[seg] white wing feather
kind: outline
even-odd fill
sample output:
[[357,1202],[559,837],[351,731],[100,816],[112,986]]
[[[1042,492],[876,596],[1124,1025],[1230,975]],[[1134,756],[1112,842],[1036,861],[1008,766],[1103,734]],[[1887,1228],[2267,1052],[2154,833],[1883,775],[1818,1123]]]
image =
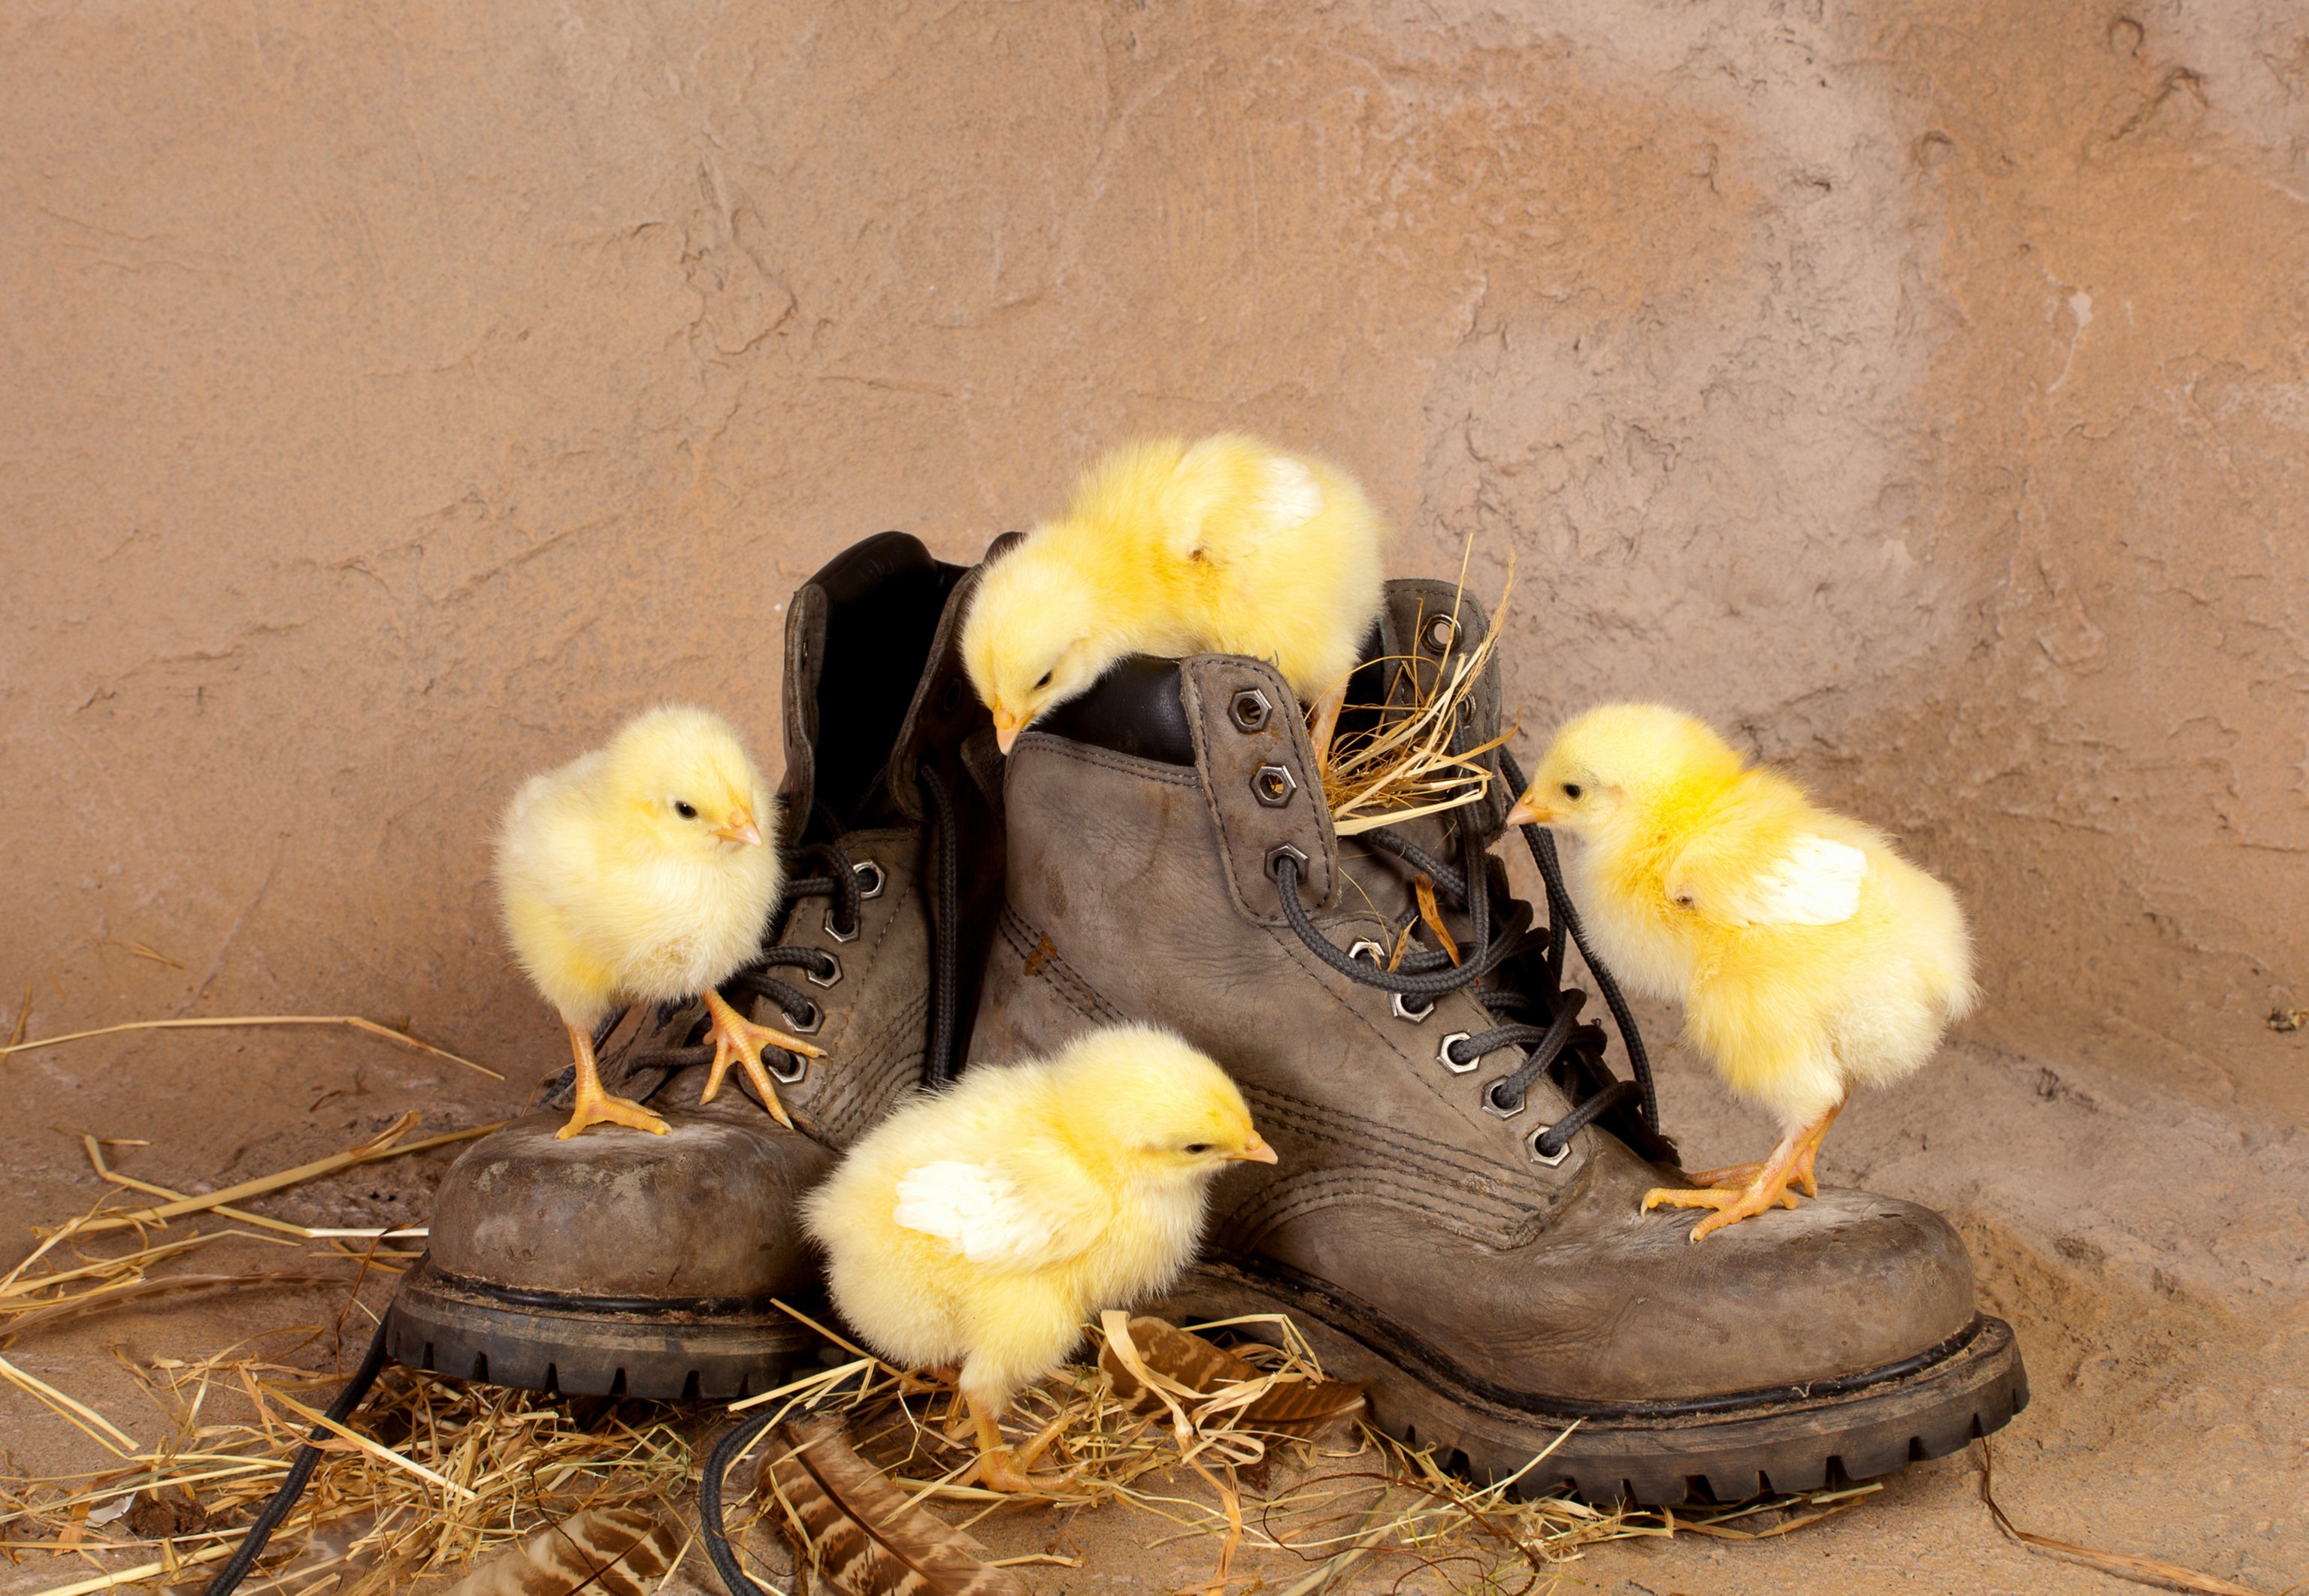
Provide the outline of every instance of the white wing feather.
[[897,1225],[948,1240],[970,1262],[1014,1268],[1032,1266],[1046,1258],[1052,1250],[1053,1227],[1025,1201],[1010,1178],[991,1164],[942,1160],[916,1167],[898,1180],[893,1217]]
[[1324,512],[1326,499],[1319,481],[1303,463],[1278,454],[1264,462],[1262,490],[1258,503],[1267,531],[1277,533],[1293,529]]
[[1868,869],[1866,854],[1859,849],[1813,833],[1799,835],[1782,857],[1761,874],[1729,907],[1738,919],[1751,924],[1832,925],[1851,919],[1858,910],[1862,884]]

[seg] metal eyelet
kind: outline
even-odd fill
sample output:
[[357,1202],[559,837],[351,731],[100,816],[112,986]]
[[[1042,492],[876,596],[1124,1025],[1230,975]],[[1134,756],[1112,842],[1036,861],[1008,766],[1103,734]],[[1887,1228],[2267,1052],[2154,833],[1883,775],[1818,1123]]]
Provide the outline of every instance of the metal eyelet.
[[869,858],[852,864],[853,874],[866,879],[860,885],[860,898],[869,900],[879,897],[887,884],[887,874],[878,863]]
[[1267,807],[1281,807],[1287,805],[1299,786],[1290,769],[1279,764],[1265,763],[1256,768],[1250,778],[1251,789],[1258,802]]
[[1437,1055],[1439,1062],[1457,1075],[1470,1073],[1478,1068],[1481,1063],[1481,1054],[1462,1063],[1455,1059],[1451,1051],[1456,1044],[1472,1040],[1471,1033],[1461,1031],[1445,1036],[1440,1043]]
[[[765,1071],[774,1081],[790,1085],[799,1083],[807,1074],[808,1060],[804,1056],[782,1049],[765,1049],[763,1060]],[[791,1074],[772,1061],[773,1056],[791,1059]]]
[[1288,858],[1295,861],[1300,867],[1300,880],[1304,882],[1309,856],[1294,845],[1284,843],[1271,849],[1266,856],[1266,872],[1270,878],[1279,880],[1278,865],[1282,859]]
[[1272,712],[1272,706],[1261,689],[1251,687],[1241,689],[1234,693],[1230,703],[1230,716],[1238,729],[1246,734],[1256,733],[1265,727]]
[[822,974],[814,970],[806,972],[808,980],[812,984],[824,988],[831,988],[841,980],[843,973],[841,962],[838,956],[827,952],[824,956],[832,967],[830,972]]
[[1552,1129],[1552,1126],[1541,1126],[1529,1132],[1525,1138],[1525,1144],[1533,1161],[1552,1168],[1561,1165],[1568,1157],[1571,1149],[1571,1143],[1568,1139],[1552,1157],[1542,1152],[1538,1143]]
[[837,943],[845,944],[857,940],[861,929],[854,927],[845,934],[835,925],[835,905],[828,905],[824,913],[823,928],[826,936]]
[[1511,1119],[1522,1114],[1527,1106],[1527,1099],[1518,1100],[1512,1108],[1503,1108],[1497,1103],[1494,1094],[1497,1089],[1505,1083],[1509,1077],[1501,1076],[1486,1083],[1481,1091],[1482,1105],[1485,1112],[1502,1120]]
[[1423,639],[1429,651],[1439,656],[1448,653],[1457,637],[1458,629],[1456,622],[1449,615],[1440,615],[1431,618],[1423,628]]
[[[1433,1013],[1435,1004],[1431,1000],[1414,1008],[1407,1001],[1404,994],[1393,993],[1390,996],[1390,1008],[1395,1017],[1414,1023],[1422,1022]],[[1379,943],[1366,939],[1353,943],[1349,951],[1350,958],[1369,956],[1372,963],[1383,968],[1386,949]],[[1457,1039],[1446,1038],[1446,1046],[1451,1040]]]
[[825,1011],[822,1005],[810,1000],[807,1020],[798,1019],[789,1011],[785,1011],[786,1029],[798,1035],[808,1036],[817,1034],[824,1023]]

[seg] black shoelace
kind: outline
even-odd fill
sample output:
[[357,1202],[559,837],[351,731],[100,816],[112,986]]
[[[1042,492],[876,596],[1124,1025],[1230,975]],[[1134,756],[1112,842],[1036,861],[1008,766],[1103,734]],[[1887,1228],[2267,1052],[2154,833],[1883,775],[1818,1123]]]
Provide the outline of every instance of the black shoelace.
[[[1544,1074],[1556,1081],[1574,1101],[1569,1112],[1534,1136],[1533,1150],[1544,1160],[1559,1159],[1576,1132],[1623,1105],[1633,1104],[1654,1138],[1661,1133],[1649,1058],[1617,982],[1591,947],[1565,889],[1552,841],[1542,827],[1521,827],[1546,888],[1551,917],[1544,931],[1532,931],[1532,907],[1510,897],[1502,915],[1492,902],[1503,891],[1473,826],[1462,827],[1462,862],[1457,869],[1386,827],[1363,833],[1362,839],[1431,880],[1438,893],[1467,911],[1474,952],[1458,964],[1440,947],[1407,946],[1396,970],[1384,969],[1378,958],[1337,948],[1314,923],[1300,895],[1301,862],[1287,850],[1272,860],[1285,918],[1304,945],[1329,967],[1356,982],[1404,997],[1433,1001],[1498,973],[1503,979],[1472,994],[1500,1024],[1449,1040],[1439,1051],[1448,1066],[1463,1070],[1488,1054],[1510,1048],[1525,1049],[1518,1067],[1483,1084],[1485,1109],[1504,1117],[1521,1112],[1532,1085]],[[1599,1026],[1578,1022],[1587,993],[1561,983],[1567,931],[1604,995],[1636,1079],[1619,1081],[1601,1060],[1605,1039]],[[1502,750],[1503,775],[1520,791],[1522,774]]]

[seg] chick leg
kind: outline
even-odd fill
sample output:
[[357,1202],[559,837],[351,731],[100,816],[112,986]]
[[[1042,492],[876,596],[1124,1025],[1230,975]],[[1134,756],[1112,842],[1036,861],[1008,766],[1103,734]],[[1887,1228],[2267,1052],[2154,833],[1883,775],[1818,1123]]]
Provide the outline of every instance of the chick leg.
[[711,1033],[716,1049],[708,1080],[699,1097],[701,1103],[711,1103],[718,1094],[732,1062],[740,1063],[770,1114],[790,1130],[793,1126],[760,1058],[763,1047],[772,1045],[810,1057],[824,1057],[824,1049],[773,1028],[758,1025],[744,1018],[710,987],[703,996],[713,1020]]
[[566,1024],[575,1057],[575,1100],[570,1121],[556,1134],[565,1140],[596,1124],[614,1124],[662,1134],[669,1129],[665,1121],[636,1101],[609,1094],[600,1080],[590,1031],[584,1026]]
[[[1840,1100],[1822,1118],[1800,1134],[1803,1147],[1794,1174],[1794,1181],[1806,1196],[1818,1196],[1815,1166],[1816,1155],[1827,1132],[1845,1104]],[[1767,1165],[1751,1162],[1689,1174],[1694,1187],[1740,1187],[1757,1180]],[[1792,1196],[1783,1195],[1782,1206],[1791,1208],[1797,1206]]]
[[1785,1135],[1770,1158],[1743,1186],[1694,1189],[1654,1188],[1647,1192],[1641,1206],[1646,1212],[1661,1204],[1716,1209],[1693,1229],[1689,1239],[1696,1243],[1715,1231],[1761,1213],[1777,1205],[1795,1206],[1789,1186],[1810,1170],[1810,1160],[1840,1104],[1812,1123],[1796,1127]]
[[971,1471],[962,1478],[990,1490],[1012,1494],[1051,1495],[1065,1488],[1075,1479],[1074,1473],[1055,1477],[1035,1476],[1027,1468],[1064,1427],[1057,1424],[1033,1441],[1025,1458],[1014,1454],[999,1428],[999,1419],[1007,1404],[964,1393],[981,1453]]

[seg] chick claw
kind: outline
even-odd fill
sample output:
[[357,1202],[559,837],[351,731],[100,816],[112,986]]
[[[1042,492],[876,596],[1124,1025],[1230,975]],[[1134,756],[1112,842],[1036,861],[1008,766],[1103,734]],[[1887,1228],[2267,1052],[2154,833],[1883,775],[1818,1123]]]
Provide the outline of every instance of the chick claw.
[[1762,1213],[1775,1205],[1793,1210],[1798,1206],[1797,1199],[1783,1182],[1776,1192],[1770,1192],[1760,1182],[1743,1186],[1690,1189],[1662,1187],[1647,1190],[1641,1206],[1646,1212],[1659,1205],[1712,1208],[1717,1210],[1692,1229],[1690,1239],[1695,1243],[1714,1231]]
[[825,1050],[776,1029],[756,1024],[740,1015],[711,988],[704,995],[713,1021],[710,1033],[716,1049],[707,1082],[700,1096],[700,1103],[711,1103],[717,1096],[732,1063],[740,1064],[771,1116],[788,1129],[793,1128],[792,1121],[781,1102],[760,1056],[765,1046],[774,1046],[810,1057],[825,1057]]

